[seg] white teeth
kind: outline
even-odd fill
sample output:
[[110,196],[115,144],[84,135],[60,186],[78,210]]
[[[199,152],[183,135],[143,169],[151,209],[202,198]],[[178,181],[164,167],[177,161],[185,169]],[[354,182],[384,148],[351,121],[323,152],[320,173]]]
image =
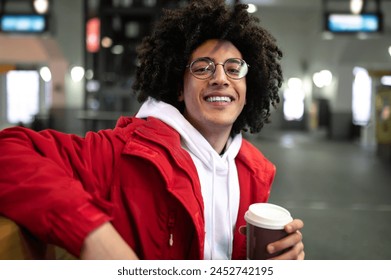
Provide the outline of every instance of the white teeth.
[[208,102],[231,102],[231,98],[226,96],[212,96],[214,97],[209,97],[205,100]]

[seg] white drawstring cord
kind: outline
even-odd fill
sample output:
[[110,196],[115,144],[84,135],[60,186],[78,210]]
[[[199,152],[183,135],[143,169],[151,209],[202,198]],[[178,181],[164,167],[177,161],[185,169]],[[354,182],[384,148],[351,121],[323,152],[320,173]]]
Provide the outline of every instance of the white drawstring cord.
[[[231,203],[232,199],[231,194],[232,194],[231,189],[232,175],[233,177],[232,172],[229,172],[228,177],[227,192],[228,198],[228,202],[229,222],[229,232],[228,253],[231,260],[232,258],[233,244],[233,228],[232,213],[233,209],[231,209]],[[232,159],[228,158],[227,161],[228,159],[229,170],[231,170],[230,168],[232,163]]]
[[212,204],[211,215],[211,242],[210,246],[211,254],[211,258],[213,261],[214,257],[214,251],[215,243],[214,245],[215,237],[215,189],[216,165],[214,156],[211,154],[213,170],[212,175],[212,201],[211,206]]

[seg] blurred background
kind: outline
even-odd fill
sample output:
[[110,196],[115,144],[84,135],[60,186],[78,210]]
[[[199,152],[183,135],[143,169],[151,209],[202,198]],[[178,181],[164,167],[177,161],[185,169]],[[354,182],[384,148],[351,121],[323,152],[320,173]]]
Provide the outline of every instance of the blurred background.
[[[304,237],[308,259],[391,259],[391,41],[391,0],[244,0],[227,2],[231,4],[237,2],[249,4],[249,9],[275,37],[284,54],[282,62],[285,80],[281,93],[281,105],[272,114],[272,123],[266,126],[259,135],[245,135],[269,158],[276,164],[278,172],[273,187],[271,201],[287,207],[293,215],[305,221]],[[86,131],[113,128],[119,115],[133,115],[139,107],[131,88],[137,63],[135,49],[142,38],[150,33],[162,10],[186,5],[185,0],[0,0],[0,128],[21,125],[37,130],[52,128],[69,133],[84,135]]]

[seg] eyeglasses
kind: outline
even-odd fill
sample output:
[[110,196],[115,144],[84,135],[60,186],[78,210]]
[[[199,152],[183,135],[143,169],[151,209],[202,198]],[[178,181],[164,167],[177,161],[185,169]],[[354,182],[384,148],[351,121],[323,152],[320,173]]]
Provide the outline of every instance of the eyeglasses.
[[213,62],[210,58],[202,57],[195,60],[185,67],[189,67],[191,74],[195,77],[199,79],[204,80],[208,79],[212,77],[216,70],[216,65],[222,65],[225,73],[229,78],[233,79],[238,80],[246,76],[248,72],[249,65],[243,60],[239,58],[231,58],[227,59],[224,63],[217,63]]

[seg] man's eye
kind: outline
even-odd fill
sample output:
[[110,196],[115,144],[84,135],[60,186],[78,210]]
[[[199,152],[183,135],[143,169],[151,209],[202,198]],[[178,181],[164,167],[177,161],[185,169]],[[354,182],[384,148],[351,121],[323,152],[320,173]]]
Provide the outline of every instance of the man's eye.
[[206,67],[199,67],[195,69],[194,68],[194,72],[199,73],[205,72],[206,71]]
[[231,68],[227,69],[227,72],[232,75],[239,75],[240,71],[240,69],[238,68]]
[[193,72],[197,73],[201,73],[210,72],[212,70],[210,66],[208,65],[204,65],[206,66],[198,66],[194,68]]

